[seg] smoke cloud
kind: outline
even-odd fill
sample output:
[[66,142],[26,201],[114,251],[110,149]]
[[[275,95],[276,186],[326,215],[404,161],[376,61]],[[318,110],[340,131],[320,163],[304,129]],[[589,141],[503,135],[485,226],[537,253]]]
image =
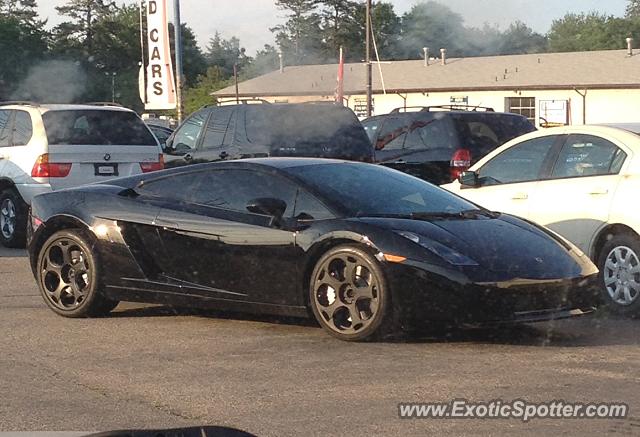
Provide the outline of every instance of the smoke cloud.
[[26,78],[21,82],[11,97],[14,100],[28,100],[46,103],[68,103],[73,102],[85,93],[86,89],[87,78],[85,73],[78,63],[70,61],[51,60],[39,63],[31,68],[28,73]]

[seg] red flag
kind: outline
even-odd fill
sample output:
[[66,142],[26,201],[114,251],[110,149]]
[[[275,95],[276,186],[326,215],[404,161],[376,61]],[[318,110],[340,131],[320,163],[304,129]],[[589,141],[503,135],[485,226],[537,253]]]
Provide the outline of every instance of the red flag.
[[335,102],[338,104],[343,105],[344,95],[344,58],[343,49],[344,48],[340,47],[339,63],[338,70],[337,81],[337,85],[335,95]]

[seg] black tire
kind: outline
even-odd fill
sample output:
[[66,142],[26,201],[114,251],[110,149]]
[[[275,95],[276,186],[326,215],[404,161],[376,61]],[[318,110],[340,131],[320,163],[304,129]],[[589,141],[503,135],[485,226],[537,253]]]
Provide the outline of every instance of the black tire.
[[28,212],[28,206],[13,187],[0,191],[0,244],[9,248],[24,248],[26,243],[27,220]]
[[603,299],[607,308],[612,312],[619,315],[630,317],[640,317],[640,239],[635,235],[623,233],[610,236],[601,250],[598,259],[599,275]]
[[62,316],[73,318],[105,316],[118,305],[118,302],[104,297],[101,291],[100,264],[97,256],[92,247],[90,238],[84,231],[77,229],[59,231],[52,235],[43,245],[38,255],[37,266],[37,281],[44,301],[53,311]]
[[[360,341],[384,338],[395,333],[390,293],[384,273],[378,261],[366,251],[354,245],[342,245],[331,249],[318,260],[312,273],[309,288],[309,302],[314,315],[319,324],[329,333],[339,339],[347,341]],[[354,324],[354,314],[358,319]]]

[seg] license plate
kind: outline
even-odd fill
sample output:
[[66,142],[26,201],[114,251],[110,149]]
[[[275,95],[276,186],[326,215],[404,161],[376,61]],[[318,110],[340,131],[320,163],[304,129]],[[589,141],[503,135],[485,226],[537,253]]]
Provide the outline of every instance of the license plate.
[[117,164],[94,164],[95,171],[95,175],[98,176],[118,176],[118,168]]

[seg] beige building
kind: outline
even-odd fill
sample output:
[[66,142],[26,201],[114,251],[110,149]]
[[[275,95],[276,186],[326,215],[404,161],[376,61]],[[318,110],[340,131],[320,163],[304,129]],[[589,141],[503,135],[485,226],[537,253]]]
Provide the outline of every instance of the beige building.
[[[385,62],[373,65],[373,101],[374,115],[384,114],[400,107],[462,104],[489,107],[497,111],[508,111],[525,115],[538,125],[553,124],[631,123],[640,122],[640,52],[630,56],[627,50],[600,51],[460,58],[440,59]],[[288,66],[282,71],[277,71],[240,83],[238,96],[243,99],[258,98],[273,102],[333,101],[336,86],[337,64],[322,65]],[[365,64],[345,64],[345,103],[361,117],[365,117]],[[220,99],[236,99],[235,87],[231,86],[212,94]]]

